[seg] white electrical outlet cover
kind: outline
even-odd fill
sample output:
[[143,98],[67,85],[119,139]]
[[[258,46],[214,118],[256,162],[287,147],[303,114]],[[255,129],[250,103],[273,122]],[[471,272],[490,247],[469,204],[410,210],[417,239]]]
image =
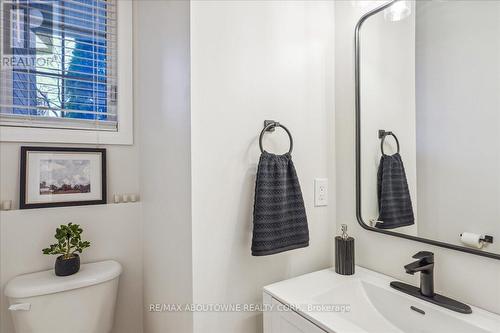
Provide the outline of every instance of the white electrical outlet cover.
[[315,193],[314,198],[315,202],[315,206],[319,207],[322,206],[327,206],[328,204],[328,179],[324,178],[318,178],[314,180],[314,189]]

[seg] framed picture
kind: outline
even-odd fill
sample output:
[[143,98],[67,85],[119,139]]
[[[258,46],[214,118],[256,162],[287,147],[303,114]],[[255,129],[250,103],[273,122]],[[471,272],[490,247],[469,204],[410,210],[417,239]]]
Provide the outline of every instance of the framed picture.
[[107,203],[106,186],[106,149],[79,148],[31,147],[21,147],[20,194],[20,209],[102,204]]

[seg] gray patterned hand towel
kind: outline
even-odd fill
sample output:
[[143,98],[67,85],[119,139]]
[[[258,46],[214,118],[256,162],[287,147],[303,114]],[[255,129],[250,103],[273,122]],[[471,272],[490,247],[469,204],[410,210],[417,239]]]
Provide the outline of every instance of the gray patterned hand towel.
[[383,223],[377,223],[376,227],[382,229],[391,229],[414,224],[414,216],[410,194],[404,167],[400,153],[392,155],[382,155],[380,162],[378,173],[378,187],[379,221],[383,221]]
[[252,255],[257,256],[269,255],[309,246],[309,234],[306,214],[300,184],[290,154],[278,155],[271,154],[264,151],[261,156],[258,167],[255,192],[252,250]]

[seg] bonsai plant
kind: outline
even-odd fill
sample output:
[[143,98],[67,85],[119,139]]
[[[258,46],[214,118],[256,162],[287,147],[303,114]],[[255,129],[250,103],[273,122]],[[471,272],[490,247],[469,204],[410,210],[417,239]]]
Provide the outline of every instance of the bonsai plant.
[[70,223],[66,225],[62,225],[56,229],[56,233],[54,237],[56,238],[58,242],[42,250],[43,254],[50,255],[59,255],[56,260],[55,265],[55,274],[58,276],[68,276],[77,273],[80,268],[80,259],[77,253],[81,253],[86,248],[90,247],[90,242],[81,240],[81,235],[83,231],[78,224]]

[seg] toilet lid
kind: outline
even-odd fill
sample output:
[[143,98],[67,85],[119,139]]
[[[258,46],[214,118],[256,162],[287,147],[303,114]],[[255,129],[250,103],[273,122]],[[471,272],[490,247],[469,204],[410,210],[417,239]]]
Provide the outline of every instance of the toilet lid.
[[122,271],[121,263],[111,260],[99,262],[86,264],[82,264],[79,272],[73,275],[64,277],[56,276],[53,269],[45,271],[17,276],[8,282],[4,291],[5,296],[12,298],[24,298],[45,295],[86,287],[112,280],[120,275]]

